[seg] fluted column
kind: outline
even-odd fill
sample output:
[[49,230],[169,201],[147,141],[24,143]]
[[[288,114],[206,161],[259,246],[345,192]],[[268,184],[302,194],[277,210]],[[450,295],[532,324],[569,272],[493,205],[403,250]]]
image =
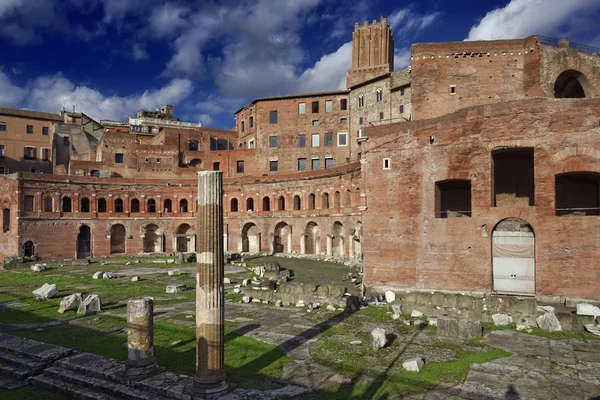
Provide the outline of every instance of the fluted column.
[[127,304],[128,351],[128,356],[126,364],[126,370],[128,377],[136,379],[142,379],[158,372],[153,345],[153,299],[149,297],[142,297],[140,298],[130,299]]
[[223,282],[224,274],[223,251],[223,213],[222,172],[216,171],[200,171],[198,175],[198,189],[197,246],[198,250],[197,259],[196,318],[197,368],[192,391],[194,395],[204,398],[215,397],[227,390],[224,360],[224,291]]

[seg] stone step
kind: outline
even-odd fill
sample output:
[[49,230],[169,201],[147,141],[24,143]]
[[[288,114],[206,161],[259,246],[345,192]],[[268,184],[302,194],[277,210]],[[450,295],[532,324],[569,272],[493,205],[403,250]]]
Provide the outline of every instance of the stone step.
[[0,334],[0,351],[11,353],[27,357],[33,360],[45,363],[47,364],[73,353],[74,350],[55,345],[15,336],[7,334]]
[[87,386],[83,386],[72,383],[67,383],[61,379],[44,375],[38,375],[30,379],[30,382],[36,386],[65,394],[77,400],[118,400],[123,399],[123,397],[113,396],[98,390],[91,389]]
[[155,399],[160,400],[166,398],[152,391],[141,390],[133,387],[110,380],[91,376],[87,374],[77,372],[71,369],[57,366],[48,367],[44,372],[44,376],[60,380],[65,384],[69,386],[74,383],[77,386],[88,388],[94,391],[99,391],[108,395],[133,400],[142,400]]
[[10,376],[15,378],[19,380],[24,380],[28,378],[33,375],[35,371],[31,369],[26,367],[7,364],[0,362],[0,375]]
[[4,351],[0,351],[0,364],[8,365],[20,368],[30,369],[34,371],[40,371],[44,369],[45,363],[33,360],[29,357],[20,354],[10,353]]

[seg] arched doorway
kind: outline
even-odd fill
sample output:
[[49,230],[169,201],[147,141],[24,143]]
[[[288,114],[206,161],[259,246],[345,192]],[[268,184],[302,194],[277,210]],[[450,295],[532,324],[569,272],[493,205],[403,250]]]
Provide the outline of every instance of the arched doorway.
[[195,251],[194,234],[192,229],[189,224],[182,224],[177,228],[176,235],[176,248],[178,252],[182,252],[187,253]]
[[91,257],[91,231],[90,227],[86,225],[82,225],[79,229],[79,232],[77,238],[77,257],[78,259]]
[[493,290],[497,292],[527,294],[535,295],[535,236],[532,227],[525,221],[519,218],[508,218],[499,222],[494,229],[492,236]]
[[242,242],[241,249],[242,252],[255,253],[259,253],[261,244],[260,242],[261,236],[258,227],[253,223],[248,223],[244,225],[242,230],[241,241]]
[[162,252],[162,234],[156,224],[147,224],[144,229],[144,252],[149,253],[158,252]]
[[126,232],[125,227],[121,224],[116,224],[111,227],[110,234],[110,254],[116,254],[125,253],[125,244]]
[[335,257],[340,257],[340,258],[344,256],[344,229],[343,224],[338,221],[336,221],[333,226],[331,238],[331,255]]
[[318,224],[312,221],[306,225],[305,232],[305,254],[320,254],[320,230]]
[[554,90],[555,98],[586,98],[586,91],[589,87],[589,84],[584,74],[576,70],[566,70],[559,75],[555,83]]
[[356,260],[362,260],[362,224],[359,220],[356,224],[354,231],[351,237],[350,248],[349,252],[350,257]]
[[24,243],[23,247],[23,251],[24,257],[30,257],[34,256],[35,252],[35,246],[32,241],[28,241]]
[[291,253],[291,237],[290,226],[284,222],[280,222],[280,223],[276,225],[274,232],[273,241],[273,253]]

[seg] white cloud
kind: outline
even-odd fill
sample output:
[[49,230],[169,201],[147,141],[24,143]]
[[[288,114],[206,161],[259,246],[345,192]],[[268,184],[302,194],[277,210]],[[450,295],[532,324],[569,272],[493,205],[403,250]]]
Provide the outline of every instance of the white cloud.
[[600,2],[596,0],[512,0],[504,7],[495,9],[487,13],[478,24],[472,27],[466,40],[488,40],[522,38],[533,34],[552,35],[562,28],[565,24],[575,28],[578,24],[579,17],[583,17],[587,11],[600,8]]
[[210,126],[213,122],[213,118],[208,114],[199,114],[197,117],[197,119],[201,122],[203,126]]
[[400,49],[396,48],[394,52],[394,69],[397,70],[403,69],[407,67],[411,64],[411,48],[404,48]]
[[59,32],[66,33],[68,24],[62,12],[56,8],[55,4],[51,1],[27,0],[0,0],[0,36],[6,37],[12,40],[16,45],[25,45],[39,41],[38,31],[43,31],[44,33]]
[[437,20],[441,14],[440,12],[433,12],[425,14],[421,14],[415,11],[413,6],[408,6],[410,7],[395,10],[389,17],[388,21],[394,33],[396,38],[402,40],[404,35],[409,35],[427,28]]
[[143,46],[137,43],[134,43],[132,47],[132,56],[134,60],[144,60],[149,58],[148,52],[146,50]]
[[162,37],[169,36],[177,32],[186,25],[185,14],[190,10],[184,7],[181,7],[171,3],[165,3],[160,7],[153,9],[150,18],[150,25],[153,35],[157,37]]
[[22,5],[23,1],[24,0],[2,0],[0,3],[0,17],[1,17],[5,14],[7,14]]
[[329,90],[345,88],[347,69],[351,66],[352,58],[352,42],[348,42],[341,46],[338,50],[333,53],[325,55],[310,68],[304,71],[299,78],[297,86],[301,92],[312,92],[324,90]]
[[193,82],[183,79],[174,79],[161,88],[148,90],[140,94],[125,96],[107,96],[95,89],[85,86],[78,86],[59,73],[51,76],[41,76],[20,87],[11,83],[7,76],[0,71],[0,104],[15,107],[24,107],[36,110],[56,112],[64,108],[71,110],[74,104],[77,110],[84,112],[97,119],[111,119],[122,120],[135,114],[139,109],[153,109],[165,104],[176,104],[191,96],[193,89]]

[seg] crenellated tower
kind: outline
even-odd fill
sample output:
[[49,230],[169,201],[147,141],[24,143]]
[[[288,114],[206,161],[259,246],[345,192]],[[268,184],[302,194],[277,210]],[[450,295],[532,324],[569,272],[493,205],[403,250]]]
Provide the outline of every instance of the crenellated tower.
[[363,25],[355,24],[355,28],[353,34],[352,68],[348,70],[346,87],[349,88],[363,82],[393,71],[394,67],[394,41],[391,28],[386,18],[381,17],[379,22],[375,20],[370,24],[365,21]]

